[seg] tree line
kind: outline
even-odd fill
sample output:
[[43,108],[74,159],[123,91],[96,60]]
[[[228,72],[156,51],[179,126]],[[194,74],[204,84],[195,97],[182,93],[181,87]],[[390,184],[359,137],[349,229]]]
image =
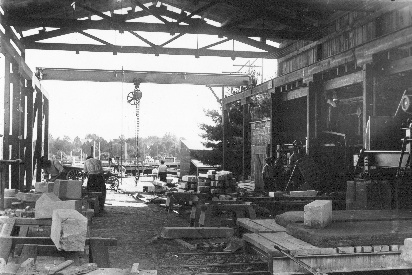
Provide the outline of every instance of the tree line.
[[136,154],[141,162],[146,156],[156,159],[167,157],[177,156],[180,152],[180,140],[174,135],[170,133],[167,133],[162,137],[155,136],[143,137],[138,138],[138,150],[136,150],[136,137],[131,137],[127,138],[122,136],[112,140],[107,140],[102,137],[95,134],[87,134],[84,138],[76,137],[73,140],[67,136],[54,138],[52,135],[49,135],[49,156],[59,159],[70,161],[72,156],[80,158],[80,156],[84,157],[92,154],[91,146],[94,146],[95,154],[97,157],[98,155],[100,145],[100,159],[105,160],[112,158],[120,157],[124,158],[126,148],[128,159],[136,159]]

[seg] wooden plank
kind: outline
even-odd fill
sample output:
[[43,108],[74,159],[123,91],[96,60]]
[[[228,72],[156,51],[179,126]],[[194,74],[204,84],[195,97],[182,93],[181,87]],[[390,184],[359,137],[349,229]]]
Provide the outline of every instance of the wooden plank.
[[[0,237],[0,241],[3,240],[11,240],[13,245],[14,246],[18,244],[29,244],[50,245],[54,245],[54,244],[50,237],[28,237],[6,236],[2,236],[4,237]],[[106,246],[116,246],[117,244],[117,240],[113,238],[99,238],[94,237],[90,238],[86,238],[86,245],[89,245],[91,241],[102,241],[105,245]]]
[[38,253],[37,249],[37,245],[23,245],[23,248],[20,256],[18,260],[19,265],[20,264],[24,262],[30,258],[36,259],[37,257],[37,253]]
[[320,248],[312,245],[308,243],[294,237],[290,235],[285,232],[277,232],[275,233],[260,233],[261,236],[272,242],[276,244],[280,247],[287,251],[304,250],[308,251],[312,251],[314,252],[319,250],[320,252]]
[[324,85],[324,89],[326,90],[330,90],[339,88],[351,85],[362,82],[363,80],[363,76],[362,71],[358,71],[358,72],[335,78],[325,82]]
[[108,248],[102,240],[96,239],[97,240],[92,240],[90,241],[89,254],[89,261],[92,263],[96,263],[99,268],[109,268],[110,266]]
[[259,234],[253,233],[246,233],[248,234],[244,234],[242,238],[245,242],[249,243],[254,246],[261,250],[270,256],[281,256],[283,255],[279,250],[275,249],[273,243]]
[[282,93],[282,99],[283,101],[287,101],[303,97],[307,96],[308,92],[308,87],[301,87],[301,88],[284,93]]
[[254,220],[254,222],[270,229],[271,229],[271,232],[286,232],[286,228],[276,223],[277,222],[273,219],[260,219],[258,220]]
[[239,226],[244,228],[249,231],[254,233],[263,232],[271,232],[273,231],[269,228],[260,224],[256,223],[255,220],[251,220],[248,218],[238,218],[236,222]]
[[24,226],[20,226],[19,229],[19,236],[22,237],[26,237],[28,233],[29,227],[30,226],[25,225]]
[[161,237],[169,239],[180,238],[195,238],[193,239],[200,238],[222,238],[229,237],[233,236],[234,232],[234,228],[220,227],[199,227],[195,228],[191,227],[164,227],[161,233]]
[[4,222],[0,232],[0,236],[10,236],[13,230],[15,222],[15,218],[8,218],[5,223]]
[[190,250],[196,250],[196,246],[189,243],[181,239],[174,239],[176,242],[184,247],[189,249]]
[[[399,253],[387,252],[389,253],[374,253],[352,254],[346,254],[345,256],[327,255],[305,256],[298,256],[297,258],[321,273],[349,272],[362,271],[388,270],[407,269],[412,269],[412,263],[409,263],[402,260]],[[290,259],[285,257],[273,257],[273,269],[271,272],[274,274],[306,274],[306,270],[303,269]]]
[[7,262],[9,255],[11,251],[12,245],[12,240],[9,238],[0,238],[0,262],[1,264],[1,259],[4,259],[5,262]]

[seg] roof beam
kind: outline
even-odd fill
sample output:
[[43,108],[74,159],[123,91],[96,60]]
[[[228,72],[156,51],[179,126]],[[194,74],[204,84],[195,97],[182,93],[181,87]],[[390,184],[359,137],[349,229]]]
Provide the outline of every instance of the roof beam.
[[196,49],[178,48],[149,47],[137,46],[113,46],[105,45],[83,44],[47,43],[33,42],[25,45],[27,49],[52,50],[60,50],[78,52],[82,51],[89,52],[106,52],[129,53],[156,54],[155,55],[161,54],[170,55],[184,55],[207,56],[214,56],[236,58],[234,57],[245,58],[263,58],[274,59],[273,55],[269,56],[267,52],[238,51],[224,50]]
[[217,1],[213,1],[203,6],[196,10],[191,12],[190,14],[179,19],[178,19],[176,23],[184,22],[184,21],[193,17],[193,16],[201,13],[212,7],[218,3]]
[[243,74],[219,74],[197,73],[175,72],[138,71],[118,70],[104,70],[82,69],[58,68],[37,68],[38,73],[35,75],[39,75],[41,80],[83,81],[106,82],[118,82],[133,83],[136,78],[142,83],[171,84],[189,84],[196,85],[219,86],[231,86],[236,87],[248,85],[250,81],[250,76]]
[[134,0],[133,3],[140,7],[143,10],[149,14],[155,17],[166,25],[170,23],[155,11],[149,9],[145,6],[139,1],[138,0]]
[[71,19],[49,18],[9,18],[7,22],[10,26],[18,26],[35,28],[40,27],[68,28],[79,29],[89,29],[110,30],[117,29],[133,31],[154,32],[161,32],[170,33],[170,32],[213,35],[223,36],[236,35],[247,37],[261,37],[283,39],[298,39],[307,33],[303,31],[297,31],[293,32],[289,31],[281,31],[266,29],[238,28],[231,30],[227,30],[206,24],[192,25],[179,25],[173,24],[173,29],[164,24],[133,22],[118,22],[106,20],[81,20]]

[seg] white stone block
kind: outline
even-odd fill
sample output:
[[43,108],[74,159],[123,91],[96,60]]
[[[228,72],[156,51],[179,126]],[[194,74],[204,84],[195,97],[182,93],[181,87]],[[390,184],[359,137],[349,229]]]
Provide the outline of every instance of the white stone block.
[[16,197],[4,197],[4,208],[7,209],[11,208],[12,206],[12,202],[17,202],[20,200]]
[[36,182],[35,185],[35,192],[40,193],[48,193],[53,192],[54,186],[54,182]]
[[54,183],[54,188],[53,192],[61,199],[72,199],[76,200],[77,199],[81,199],[82,195],[82,182],[77,180],[56,180]]
[[80,214],[78,211],[70,209],[57,209],[53,211],[52,219],[51,234],[50,236],[55,245],[57,249],[67,251],[84,251],[86,238],[87,234],[87,218]]
[[412,263],[412,238],[407,238],[404,240],[404,244],[402,248],[401,246],[401,259],[406,262],[411,263]]
[[314,228],[324,228],[332,222],[332,200],[316,200],[304,206],[304,225]]
[[5,189],[4,192],[4,196],[7,197],[16,197],[17,191],[16,189]]
[[62,201],[53,193],[45,193],[36,201],[35,210],[35,218],[38,219],[51,218],[52,216],[53,210],[58,209],[69,209],[76,210],[80,212],[82,208],[82,204],[81,200],[72,200]]
[[42,193],[28,193],[18,192],[16,195],[16,197],[22,201],[29,202],[36,202],[42,195]]

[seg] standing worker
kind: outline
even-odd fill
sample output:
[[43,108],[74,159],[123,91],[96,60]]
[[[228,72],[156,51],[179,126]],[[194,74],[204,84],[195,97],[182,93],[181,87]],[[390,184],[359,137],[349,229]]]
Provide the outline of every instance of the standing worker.
[[87,189],[89,191],[95,192],[99,192],[103,193],[99,201],[99,205],[101,210],[105,209],[104,208],[105,201],[106,197],[106,191],[105,180],[103,176],[103,172],[102,163],[100,160],[96,159],[95,160],[92,156],[88,156],[84,164],[84,172],[88,174]]
[[265,159],[266,164],[264,166],[262,170],[262,173],[264,185],[264,190],[267,192],[276,190],[275,173],[275,169],[273,165],[273,161],[272,158],[269,157]]
[[160,181],[166,182],[167,170],[167,166],[165,164],[164,160],[162,160],[161,159],[160,164],[158,168],[158,176]]
[[66,179],[66,175],[65,170],[61,163],[57,160],[49,160],[44,156],[43,155],[40,159],[39,163],[45,174],[45,179],[48,181],[53,182],[57,179]]

